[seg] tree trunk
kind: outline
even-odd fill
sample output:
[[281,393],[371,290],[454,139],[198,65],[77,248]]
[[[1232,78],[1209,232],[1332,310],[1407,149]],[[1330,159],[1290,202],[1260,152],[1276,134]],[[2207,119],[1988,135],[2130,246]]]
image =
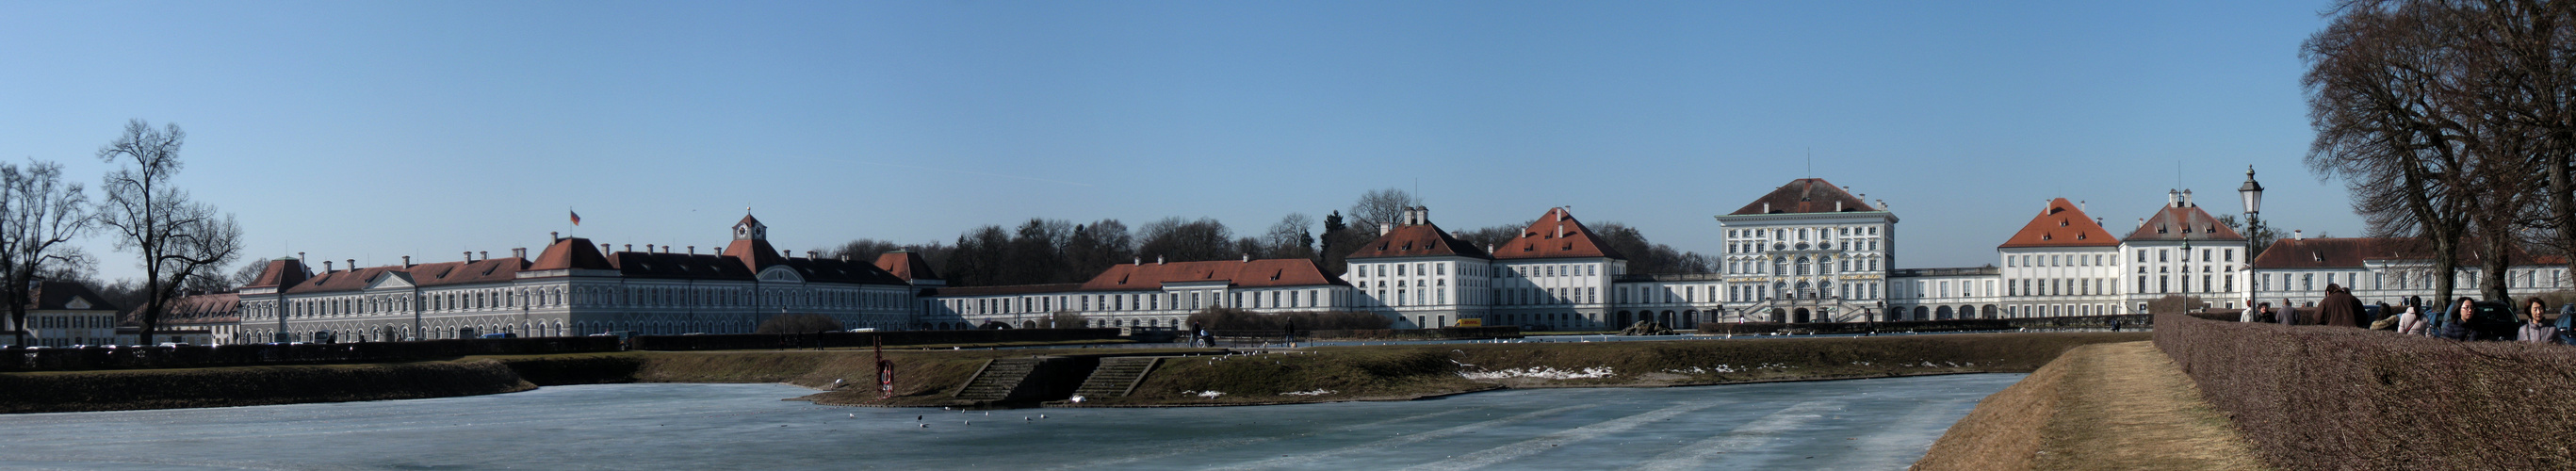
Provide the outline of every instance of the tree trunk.
[[[2555,151],[2546,151],[2547,184],[2552,221],[2557,230],[2557,244],[2564,252],[2570,278],[2576,278],[2576,182],[2571,182],[2570,172],[2576,170],[2570,168],[2570,157],[2565,153],[2576,149],[2559,149]],[[2552,286],[2564,286],[2553,282]]]

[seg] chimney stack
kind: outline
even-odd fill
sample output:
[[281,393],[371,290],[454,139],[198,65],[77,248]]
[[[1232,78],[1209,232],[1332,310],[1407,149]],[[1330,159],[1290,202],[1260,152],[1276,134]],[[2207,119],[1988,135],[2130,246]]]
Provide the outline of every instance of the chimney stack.
[[612,244],[602,243],[600,246],[600,251],[604,254],[613,252],[612,248]]
[[1162,265],[1165,263],[1164,256],[1158,254],[1157,259],[1157,264]]
[[1251,259],[1250,254],[1246,253],[1242,255],[1241,261],[1248,263]]
[[489,251],[482,251],[478,253],[478,260],[489,260]]
[[354,271],[357,267],[358,264],[356,264],[354,259],[347,259],[346,261],[348,266],[350,267],[350,270]]
[[850,255],[846,253],[838,255],[838,259],[843,262],[849,262],[851,259]]
[[2089,204],[2085,201],[2079,201],[2079,210],[2089,212]]
[[561,240],[559,232],[550,231],[550,242],[555,241]]
[[646,252],[651,253],[658,252],[655,245],[648,243]]
[[806,252],[806,258],[811,259],[815,259],[820,257],[818,252],[810,250]]
[[788,249],[781,249],[781,258],[793,258],[793,251]]
[[2181,201],[2180,191],[2169,189],[2168,194],[2168,207],[2180,207],[2180,199]]
[[513,257],[518,258],[524,259],[527,257],[526,248],[522,247],[523,248],[513,248]]
[[1767,214],[1771,212],[1771,204],[1766,200],[1763,204],[1762,212]]
[[625,244],[624,247],[624,251],[628,252],[632,252],[632,244]]
[[2294,240],[2304,240],[2303,230],[2294,230]]
[[333,261],[328,261],[326,260],[322,262],[325,266],[325,270],[324,273],[331,273],[335,271],[333,267]]
[[688,254],[695,255],[695,245],[690,245],[692,246],[687,246]]
[[297,256],[296,258],[300,261],[306,258],[306,252],[297,252]]
[[2193,202],[2192,190],[2186,189],[2182,191],[2182,199],[2183,207],[2196,207],[2196,203]]
[[403,256],[402,258],[404,267],[408,268],[412,266],[411,256]]
[[1132,265],[1137,266],[1141,266],[1141,257],[1134,257],[1132,260]]
[[474,260],[473,253],[472,251],[463,251],[462,254],[464,261],[469,263]]

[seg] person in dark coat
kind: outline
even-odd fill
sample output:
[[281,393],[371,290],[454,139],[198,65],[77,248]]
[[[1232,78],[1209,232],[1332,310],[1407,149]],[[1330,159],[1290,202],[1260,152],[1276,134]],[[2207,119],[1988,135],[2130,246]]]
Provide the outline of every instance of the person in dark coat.
[[2284,298],[2278,311],[2276,317],[2280,324],[2285,325],[2300,325],[2299,318],[2298,309],[2291,299]]
[[2448,339],[2465,341],[2474,340],[2475,333],[2466,325],[2474,312],[2474,299],[2464,296],[2458,298],[2453,304],[2451,309],[2442,316],[2443,320],[2437,336]]
[[2319,325],[2350,327],[2358,328],[2364,325],[2361,320],[2364,316],[2365,306],[2345,288],[2335,284],[2328,284],[2327,294],[2319,304]]

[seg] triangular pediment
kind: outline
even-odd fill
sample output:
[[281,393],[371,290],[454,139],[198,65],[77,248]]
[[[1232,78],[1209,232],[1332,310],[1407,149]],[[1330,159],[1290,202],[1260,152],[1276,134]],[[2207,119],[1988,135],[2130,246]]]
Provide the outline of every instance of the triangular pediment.
[[95,305],[85,298],[75,296],[65,303],[65,308],[72,310],[86,310],[90,309]]
[[369,283],[365,290],[394,289],[410,289],[417,285],[407,272],[388,271],[378,276]]
[[760,281],[787,282],[803,283],[804,279],[797,271],[785,265],[775,265],[761,271],[756,278]]

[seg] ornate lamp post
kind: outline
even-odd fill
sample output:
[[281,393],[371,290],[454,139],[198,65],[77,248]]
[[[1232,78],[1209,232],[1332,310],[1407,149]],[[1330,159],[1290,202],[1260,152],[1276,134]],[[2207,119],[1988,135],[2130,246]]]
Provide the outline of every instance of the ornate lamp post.
[[2255,179],[2255,170],[2249,164],[2247,180],[2238,188],[2245,210],[2246,246],[2247,250],[2240,270],[2245,276],[2245,298],[2247,307],[2251,307],[2257,299],[2252,261],[2256,256],[2255,238],[2260,230],[2258,218],[2261,205],[2263,188]]

